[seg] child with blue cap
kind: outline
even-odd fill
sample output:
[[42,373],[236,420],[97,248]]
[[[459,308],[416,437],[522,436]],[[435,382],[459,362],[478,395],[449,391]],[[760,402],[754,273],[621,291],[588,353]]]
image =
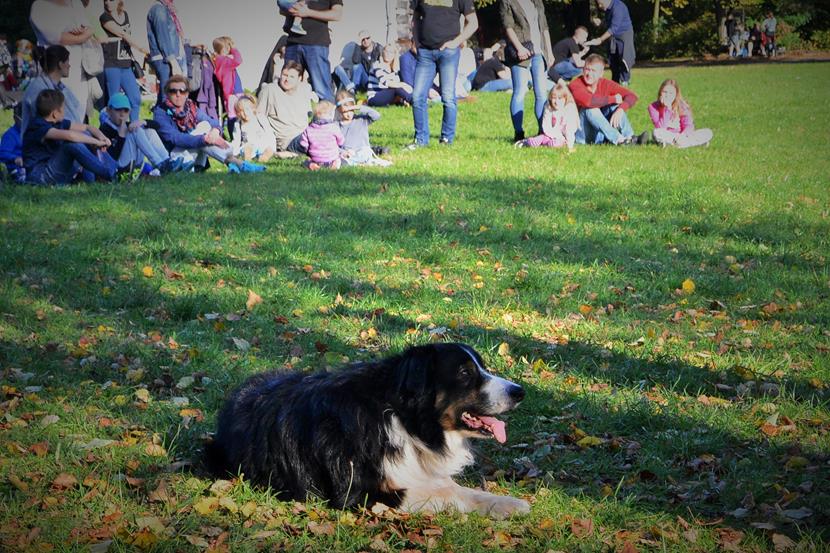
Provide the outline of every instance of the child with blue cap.
[[107,150],[117,162],[120,174],[126,179],[134,180],[143,174],[156,177],[164,174],[181,171],[187,171],[192,168],[193,162],[186,162],[181,158],[172,159],[156,131],[147,127],[147,122],[143,120],[130,121],[131,104],[126,94],[120,92],[110,96],[107,106],[101,113],[100,122],[100,130],[113,143]]

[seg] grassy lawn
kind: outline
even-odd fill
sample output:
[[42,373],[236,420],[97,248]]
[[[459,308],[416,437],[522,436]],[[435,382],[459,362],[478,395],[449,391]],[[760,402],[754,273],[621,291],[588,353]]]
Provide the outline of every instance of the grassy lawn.
[[[646,108],[662,79],[675,76],[694,109],[698,126],[714,128],[715,140],[705,149],[580,147],[574,152],[513,150],[506,94],[481,94],[476,103],[460,105],[458,144],[402,153],[411,136],[411,111],[386,109],[372,139],[395,150],[393,168],[309,173],[292,160],[272,163],[264,176],[229,176],[219,171],[117,187],[105,185],[42,189],[6,186],[0,194],[0,550],[153,551],[499,551],[825,551],[830,537],[830,191],[830,114],[825,105],[830,63],[635,70],[634,129],[648,129]],[[248,375],[278,366],[308,371],[381,356],[429,340],[465,341],[479,350],[493,370],[525,385],[529,397],[509,418],[507,445],[478,442],[479,462],[464,482],[523,497],[533,504],[531,515],[504,521],[452,514],[409,516],[380,509],[343,512],[317,501],[291,503],[240,480],[214,482],[193,467],[224,395]],[[440,126],[440,107],[430,111],[433,133]]]

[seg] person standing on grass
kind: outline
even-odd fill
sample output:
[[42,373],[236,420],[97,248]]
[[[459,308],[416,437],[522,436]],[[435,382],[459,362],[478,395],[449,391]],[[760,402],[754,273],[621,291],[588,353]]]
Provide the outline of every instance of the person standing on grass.
[[766,15],[767,15],[762,24],[762,28],[766,44],[766,52],[769,57],[774,57],[776,54],[776,37],[777,21],[772,11],[768,11]]
[[183,163],[193,162],[195,166],[203,170],[207,168],[208,156],[226,165],[229,173],[265,171],[265,167],[240,159],[234,155],[231,145],[223,139],[219,122],[207,116],[205,112],[197,107],[196,103],[188,97],[189,92],[187,79],[181,75],[173,75],[167,82],[164,99],[153,109],[153,115],[160,137],[173,158],[184,158]]
[[605,11],[605,21],[607,29],[601,36],[585,43],[586,46],[596,46],[610,39],[609,48],[609,58],[612,74],[612,80],[625,86],[630,82],[632,69],[636,60],[633,25],[627,5],[621,0],[597,0],[599,8]]
[[630,90],[608,79],[602,77],[605,67],[605,59],[596,53],[586,58],[581,76],[570,82],[569,87],[579,111],[580,127],[576,134],[575,141],[579,144],[601,144],[605,143],[613,145],[646,144],[650,138],[647,131],[635,138],[634,133],[626,112],[636,104],[638,97]]
[[297,61],[287,60],[281,70],[280,77],[277,82],[264,85],[258,99],[257,110],[259,114],[265,115],[276,138],[277,158],[294,157],[299,154],[305,154],[306,150],[300,146],[300,136],[308,125],[308,120],[312,107],[312,103],[318,101],[318,97],[307,83],[302,80],[303,68]]
[[553,60],[550,36],[544,6],[542,0],[501,0],[500,7],[501,21],[506,33],[508,44],[505,53],[506,64],[510,66],[513,91],[510,104],[510,109],[514,132],[514,142],[525,139],[523,123],[525,98],[528,88],[528,82],[532,81],[534,93],[534,114],[538,129],[538,134],[542,133],[542,116],[545,104],[548,83],[545,71],[547,64]]
[[[456,85],[461,44],[473,35],[478,27],[478,21],[472,0],[413,0],[413,16],[412,23],[417,59],[414,78],[413,95],[413,115],[415,130],[415,141],[407,148],[412,149],[426,146],[429,141],[429,128],[427,100],[434,78],[438,74],[443,113],[440,144],[451,145],[455,140],[457,112]],[[463,16],[463,28],[460,20]]]
[[[318,97],[334,103],[329,55],[330,35],[328,24],[342,19],[343,0],[306,0],[297,3],[288,10],[279,10],[287,18],[283,29],[288,36],[284,60],[298,62],[304,70],[308,71],[312,87]],[[301,17],[305,34],[297,34],[291,27],[294,17]]]
[[107,88],[107,93],[110,97],[122,90],[129,100],[131,107],[130,119],[137,122],[140,118],[141,92],[132,67],[134,48],[146,56],[150,53],[132,38],[129,14],[124,10],[124,0],[104,0],[104,11],[100,17],[100,23],[108,38],[102,45],[104,56],[104,71]]
[[175,5],[174,0],[158,0],[150,9],[147,15],[147,33],[150,55],[150,61],[158,80],[158,101],[162,103],[168,79],[173,75],[182,75],[187,76],[186,67],[183,30]]

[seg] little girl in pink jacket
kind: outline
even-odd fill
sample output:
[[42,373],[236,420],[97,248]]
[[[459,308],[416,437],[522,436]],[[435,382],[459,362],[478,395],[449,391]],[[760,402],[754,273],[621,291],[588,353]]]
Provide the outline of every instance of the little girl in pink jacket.
[[655,127],[653,136],[655,141],[665,146],[676,146],[680,148],[708,145],[714,134],[709,128],[695,130],[691,109],[682,97],[679,87],[674,79],[667,79],[660,86],[657,100],[648,106],[648,110]]

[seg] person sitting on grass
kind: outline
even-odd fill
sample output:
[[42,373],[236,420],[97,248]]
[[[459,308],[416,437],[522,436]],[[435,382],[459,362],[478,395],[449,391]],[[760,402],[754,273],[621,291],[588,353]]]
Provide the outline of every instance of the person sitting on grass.
[[5,166],[10,177],[17,182],[25,182],[25,172],[22,154],[22,136],[20,131],[22,115],[22,104],[17,104],[13,110],[14,124],[9,129],[5,131],[0,142],[0,160]]
[[206,169],[208,156],[226,165],[230,173],[265,171],[265,167],[241,159],[233,155],[232,147],[222,136],[219,122],[211,118],[192,101],[188,97],[189,92],[187,79],[180,75],[174,75],[166,82],[164,99],[154,108],[153,115],[158,131],[164,145],[174,158],[183,157],[184,163],[193,162],[200,171]]
[[574,150],[575,135],[579,127],[579,115],[572,95],[567,85],[563,82],[558,82],[550,91],[544,109],[542,119],[542,134],[519,141],[515,145],[519,147],[539,147],[543,146],[557,148],[567,146],[570,152]]
[[[120,173],[130,180],[135,180],[142,174],[156,177],[169,173],[180,171],[187,171],[194,166],[192,162],[185,164],[182,157],[172,158],[155,130],[146,127],[146,122],[142,120],[130,121],[132,111],[131,102],[126,94],[120,92],[110,96],[107,107],[100,114],[100,131],[112,142],[107,152],[117,161]],[[145,165],[145,158],[150,161]]]
[[402,81],[399,74],[397,46],[391,43],[383,48],[381,58],[374,65],[372,71],[373,80],[368,81],[368,106],[379,107],[395,104],[406,106],[411,105],[413,88]]
[[315,106],[313,119],[311,123],[303,132],[300,137],[300,145],[308,153],[309,159],[304,163],[308,169],[317,170],[324,168],[335,170],[340,168],[340,148],[344,143],[344,137],[338,124],[334,121],[335,105],[327,101],[321,101]]
[[553,67],[557,74],[564,80],[569,81],[581,74],[584,63],[583,58],[588,52],[591,47],[585,46],[588,36],[588,32],[585,26],[578,26],[571,37],[562,39],[555,44],[553,48],[554,63]]
[[626,112],[637,103],[638,97],[633,92],[617,83],[602,76],[606,65],[605,58],[597,54],[587,56],[580,77],[574,79],[569,85],[570,90],[579,109],[580,127],[576,135],[576,144],[600,144],[607,143],[613,145],[646,144],[650,139],[648,130],[635,138],[633,129],[628,119]]
[[390,166],[392,162],[377,157],[376,152],[385,148],[372,148],[369,136],[369,126],[380,119],[380,113],[370,107],[356,104],[354,96],[348,90],[342,89],[336,95],[337,116],[341,132],[344,138],[344,142],[341,147],[341,160],[344,165],[367,165]]
[[40,185],[62,185],[71,184],[80,173],[85,182],[93,182],[96,177],[105,181],[114,181],[117,171],[117,163],[104,149],[111,145],[110,141],[97,129],[82,123],[75,123],[65,118],[64,95],[60,90],[47,89],[40,92],[36,100],[36,111],[23,136],[23,157],[27,173],[27,182]]
[[660,85],[657,100],[648,106],[648,110],[655,127],[653,135],[656,142],[665,146],[675,146],[679,148],[686,148],[704,145],[708,145],[713,137],[713,133],[709,128],[695,129],[690,106],[683,98],[677,82],[672,79],[667,79]]
[[256,159],[260,162],[265,163],[273,157],[276,150],[276,139],[265,116],[257,112],[257,102],[251,95],[241,95],[236,105],[236,113],[240,124],[239,141],[239,148],[245,160]]
[[312,102],[316,102],[318,98],[309,85],[302,80],[303,68],[297,61],[289,60],[283,65],[278,82],[263,85],[258,100],[257,113],[265,115],[276,138],[277,156],[281,158],[293,157],[307,152],[300,146],[300,136],[308,125],[308,117],[312,107]]

